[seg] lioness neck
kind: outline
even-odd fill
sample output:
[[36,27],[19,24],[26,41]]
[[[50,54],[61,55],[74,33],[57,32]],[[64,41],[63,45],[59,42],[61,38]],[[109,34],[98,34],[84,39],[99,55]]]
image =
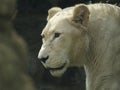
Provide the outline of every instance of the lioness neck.
[[[86,77],[86,86],[87,90],[119,90],[120,80],[119,78],[120,74],[120,70],[119,68],[120,64],[119,60],[120,56],[120,53],[117,57],[116,54],[120,49],[114,49],[118,47],[119,46],[116,46],[117,44],[120,45],[120,43],[118,43],[114,38],[114,43],[112,42],[108,39],[104,39],[100,40],[97,40],[95,44],[95,41],[93,40],[90,41],[90,45],[88,45],[92,47],[89,47],[88,53],[88,57],[87,61],[84,66],[85,67]],[[99,43],[97,42],[101,42],[101,44]],[[119,37],[118,40],[120,37],[120,35]]]
[[[86,77],[86,86],[87,90],[119,90],[120,80],[119,75],[120,77],[120,67],[119,69],[120,63],[120,30],[119,21],[116,20],[117,17],[118,19],[118,15],[116,15],[116,17],[112,15],[107,15],[110,17],[104,16],[101,15],[103,14],[99,14],[99,17],[98,17],[93,13],[94,14],[91,14],[89,23],[88,28],[89,44],[89,48],[87,56],[87,62],[84,67],[85,67]],[[95,8],[94,12],[96,11],[97,13],[97,10]],[[103,12],[98,12],[98,13],[102,13]],[[98,18],[100,17],[102,17],[103,18]],[[116,13],[115,10],[114,13]],[[107,10],[106,12],[108,12]]]

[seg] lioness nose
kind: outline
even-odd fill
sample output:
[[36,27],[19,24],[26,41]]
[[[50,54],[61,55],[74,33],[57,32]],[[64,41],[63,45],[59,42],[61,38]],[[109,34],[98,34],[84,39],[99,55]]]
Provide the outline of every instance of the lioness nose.
[[45,63],[46,61],[49,57],[50,56],[45,56],[47,57],[41,57],[40,60]]

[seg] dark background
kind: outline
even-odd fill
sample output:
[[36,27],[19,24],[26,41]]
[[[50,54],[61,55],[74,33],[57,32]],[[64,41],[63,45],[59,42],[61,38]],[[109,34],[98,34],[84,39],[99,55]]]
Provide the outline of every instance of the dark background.
[[15,21],[14,22],[16,30],[18,33],[20,35],[25,39],[28,45],[29,51],[28,70],[28,71],[34,82],[36,87],[37,87],[37,90],[85,90],[85,74],[83,68],[72,67],[68,69],[68,71],[60,78],[55,78],[51,76],[47,70],[45,70],[45,69],[37,58],[38,53],[42,43],[41,41],[41,37],[40,35],[42,30],[46,23],[46,18],[48,9],[54,6],[58,6],[62,8],[69,7],[67,6],[72,6],[78,3],[84,3],[88,4],[91,3],[95,3],[99,2],[115,4],[119,6],[120,0],[90,0],[92,1],[86,0],[18,0],[17,5],[18,3],[18,13]]

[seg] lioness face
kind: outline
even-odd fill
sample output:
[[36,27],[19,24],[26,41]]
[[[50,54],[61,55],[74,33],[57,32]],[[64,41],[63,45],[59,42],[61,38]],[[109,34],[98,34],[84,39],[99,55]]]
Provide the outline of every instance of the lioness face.
[[[73,21],[77,19],[75,18],[76,19],[72,20],[72,14],[69,13],[69,16],[68,14],[64,14],[64,12],[60,12],[56,14],[52,17],[52,18],[48,20],[48,22],[46,26],[43,30],[42,34],[41,34],[43,38],[43,44],[39,52],[38,57],[41,61],[45,68],[48,69],[53,76],[58,77],[62,76],[69,66],[76,66],[80,65],[84,61],[84,57],[85,41],[86,41],[84,37],[85,37],[84,30],[81,29],[80,26],[82,26],[82,23],[81,25],[76,22]],[[81,58],[81,60],[77,60],[80,58]],[[55,9],[55,11],[57,10],[59,9]],[[79,26],[79,29],[78,28],[77,26]]]
[[[77,50],[75,49],[79,49],[77,45],[78,45],[77,42],[79,42],[80,39],[77,37],[81,37],[78,35],[80,35],[80,31],[76,28],[72,26],[71,25],[67,19],[68,18],[64,18],[56,17],[54,18],[49,21],[48,22],[41,35],[42,35],[43,39],[43,44],[41,48],[39,53],[38,58],[41,59],[42,64],[49,70],[52,75],[58,77],[62,75],[66,70],[68,66],[72,63],[73,66],[74,62],[73,60],[74,60],[76,56]],[[75,50],[76,52],[74,52]]]

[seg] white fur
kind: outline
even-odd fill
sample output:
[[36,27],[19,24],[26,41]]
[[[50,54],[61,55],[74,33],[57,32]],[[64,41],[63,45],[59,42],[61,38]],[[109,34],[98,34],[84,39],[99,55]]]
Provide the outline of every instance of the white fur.
[[[85,67],[86,75],[86,86],[87,90],[120,90],[120,9],[119,7],[107,4],[89,4],[91,5],[86,5],[90,12],[88,24],[87,28],[81,25],[78,27],[76,27],[75,23],[73,23],[71,19],[73,15],[73,11],[74,7],[64,9],[53,16],[48,22],[42,33],[43,34],[45,35],[45,39],[44,37],[43,42],[42,48],[39,53],[39,57],[46,55],[44,54],[49,55],[49,59],[44,63],[43,64],[47,69],[47,67],[56,68],[61,67],[65,62],[66,64],[63,69],[54,71],[50,71],[51,74],[58,77],[62,75],[67,69],[67,67],[72,66],[83,66]],[[53,39],[55,32],[57,32],[61,33],[60,37]]]

